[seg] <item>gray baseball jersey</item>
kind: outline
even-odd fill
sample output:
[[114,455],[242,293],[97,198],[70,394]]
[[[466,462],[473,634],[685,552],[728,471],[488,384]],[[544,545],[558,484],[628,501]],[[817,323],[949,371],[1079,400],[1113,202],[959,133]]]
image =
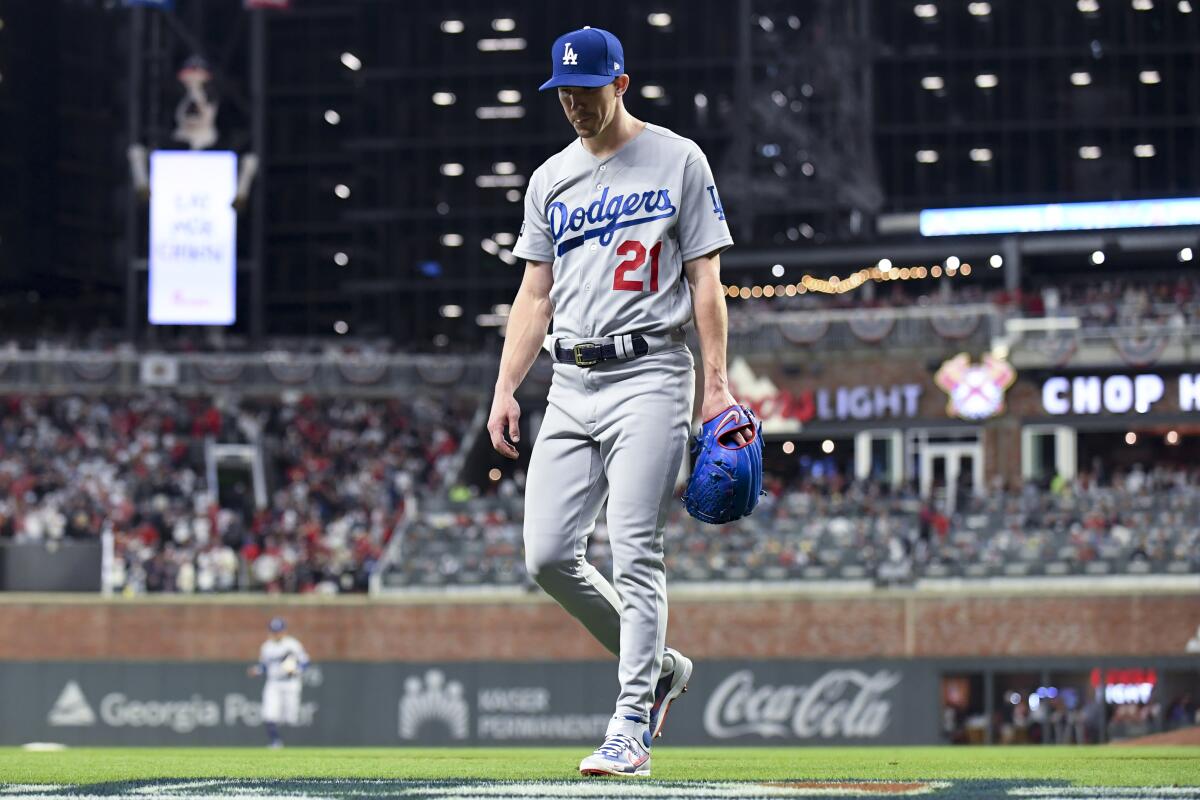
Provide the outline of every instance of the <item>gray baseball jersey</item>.
[[639,332],[661,335],[684,326],[691,318],[691,298],[682,266],[685,261],[730,247],[733,243],[708,161],[695,143],[655,124],[649,124],[614,155],[600,160],[587,151],[578,139],[545,162],[532,176],[525,196],[525,219],[513,253],[528,261],[553,262],[554,334],[568,339]]
[[[662,535],[691,424],[695,367],[689,350],[681,343],[633,360],[605,362],[589,368],[556,363],[546,411],[531,457],[525,499],[524,551],[530,576],[619,658],[616,718],[649,721],[665,645],[667,612]],[[553,262],[553,336],[569,339],[640,333],[659,335],[675,332],[692,318],[691,296],[682,265],[685,261],[727,248],[732,242],[708,162],[696,144],[658,126],[649,125],[613,156],[597,160],[576,140],[536,170],[526,193],[525,220],[514,254],[530,261]],[[614,571],[611,584],[585,560],[586,543],[605,504]]]

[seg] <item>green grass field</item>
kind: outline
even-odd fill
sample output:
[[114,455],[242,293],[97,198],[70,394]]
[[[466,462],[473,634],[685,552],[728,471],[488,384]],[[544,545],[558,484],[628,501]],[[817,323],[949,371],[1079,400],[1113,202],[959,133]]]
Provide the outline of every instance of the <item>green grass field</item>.
[[[1059,781],[1090,786],[1200,786],[1200,747],[1003,747],[981,748],[922,747],[796,748],[689,748],[661,746],[654,749],[652,781],[841,780],[909,781],[922,779]],[[294,748],[277,751],[243,748],[84,748],[53,752],[30,752],[9,748],[0,750],[0,784],[62,783],[73,784],[176,778],[240,778],[266,780],[327,778],[352,779],[410,779],[564,780],[578,778],[575,768],[585,748],[360,749]]]

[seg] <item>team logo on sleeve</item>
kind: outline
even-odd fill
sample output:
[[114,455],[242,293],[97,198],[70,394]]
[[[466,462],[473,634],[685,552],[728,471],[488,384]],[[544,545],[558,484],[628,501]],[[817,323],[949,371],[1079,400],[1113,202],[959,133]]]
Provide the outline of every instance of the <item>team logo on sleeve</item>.
[[[606,187],[599,197],[587,205],[570,208],[562,202],[551,203],[547,210],[550,232],[557,245],[557,255],[560,256],[582,245],[589,239],[597,239],[602,246],[609,246],[617,230],[671,217],[678,213],[667,188],[610,197]],[[587,225],[596,226],[585,229]]]
[[715,185],[710,185],[706,188],[711,198],[713,208],[712,209],[714,214],[722,221],[726,219]]

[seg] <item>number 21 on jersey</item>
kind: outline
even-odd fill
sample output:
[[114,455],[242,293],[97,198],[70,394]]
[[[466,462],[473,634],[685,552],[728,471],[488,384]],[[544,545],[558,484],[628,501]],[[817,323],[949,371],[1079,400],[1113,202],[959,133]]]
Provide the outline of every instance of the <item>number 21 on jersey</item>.
[[[614,274],[613,289],[617,291],[658,292],[659,257],[662,246],[661,241],[655,243],[648,251],[640,241],[628,240],[621,243],[616,250],[616,254],[627,259],[617,265]],[[649,252],[649,276],[648,285],[639,277],[632,279],[626,276],[642,267]]]

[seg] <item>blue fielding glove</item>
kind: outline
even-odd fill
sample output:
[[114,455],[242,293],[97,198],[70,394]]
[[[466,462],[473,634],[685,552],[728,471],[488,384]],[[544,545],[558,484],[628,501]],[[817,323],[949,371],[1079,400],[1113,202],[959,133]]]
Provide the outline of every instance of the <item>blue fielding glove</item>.
[[[693,471],[683,498],[686,509],[691,516],[706,523],[721,524],[739,519],[750,514],[756,506],[762,492],[763,470],[761,423],[747,407],[735,404],[704,424],[698,436],[694,438],[691,451],[695,459]],[[736,442],[735,436],[739,431],[751,438],[750,442],[743,445]]]

